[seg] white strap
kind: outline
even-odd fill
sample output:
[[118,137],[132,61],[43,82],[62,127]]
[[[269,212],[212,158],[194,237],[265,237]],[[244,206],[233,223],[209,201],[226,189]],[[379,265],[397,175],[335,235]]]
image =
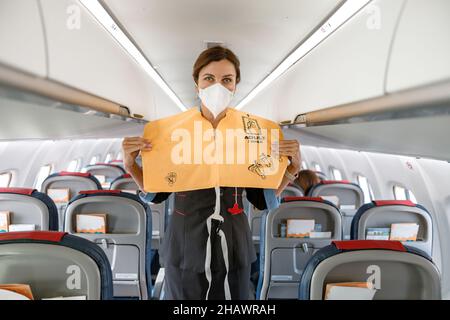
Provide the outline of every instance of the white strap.
[[[209,298],[209,294],[211,287],[212,283],[211,264],[211,258],[212,254],[211,249],[211,231],[212,219],[217,220],[221,223],[223,223],[224,219],[220,214],[220,187],[215,187],[216,198],[215,209],[213,214],[206,219],[208,234],[206,249],[205,268],[205,275],[207,279],[208,283],[208,289],[206,295],[206,300],[210,299]],[[228,279],[229,262],[228,259],[228,251],[226,239],[224,232],[220,229],[218,233],[221,239],[221,247],[226,269],[226,273],[224,282],[225,300],[231,300],[231,296]]]

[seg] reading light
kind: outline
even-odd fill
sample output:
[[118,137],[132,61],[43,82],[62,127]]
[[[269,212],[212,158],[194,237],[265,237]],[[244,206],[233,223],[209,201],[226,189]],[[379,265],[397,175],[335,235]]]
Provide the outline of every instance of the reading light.
[[253,99],[257,95],[266,88],[286,71],[307,54],[317,46],[355,14],[371,1],[369,0],[347,0],[325,23],[302,44],[279,65],[261,82],[237,105],[236,109],[241,109]]
[[143,69],[171,99],[182,111],[187,111],[186,107],[162,78],[155,70],[147,60],[136,47],[115,22],[109,14],[97,0],[79,0],[84,6],[113,37],[134,59]]

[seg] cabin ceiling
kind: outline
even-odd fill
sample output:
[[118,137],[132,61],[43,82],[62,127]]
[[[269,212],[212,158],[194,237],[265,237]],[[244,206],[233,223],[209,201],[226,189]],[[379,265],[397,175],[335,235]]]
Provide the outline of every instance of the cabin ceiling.
[[134,41],[187,108],[198,104],[191,75],[193,63],[200,52],[206,48],[205,42],[222,42],[237,54],[241,62],[241,80],[233,103],[236,104],[243,98],[260,82],[325,19],[344,1],[338,0],[285,0],[281,1],[271,0],[230,0],[226,1],[194,0],[187,1],[171,0],[166,1],[154,0],[103,0],[102,3]]

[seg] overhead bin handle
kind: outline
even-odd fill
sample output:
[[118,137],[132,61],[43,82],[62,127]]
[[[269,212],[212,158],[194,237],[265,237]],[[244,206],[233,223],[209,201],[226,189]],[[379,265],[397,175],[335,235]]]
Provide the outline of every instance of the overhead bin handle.
[[450,81],[445,80],[440,82],[407,89],[386,95],[317,110],[297,115],[293,121],[284,121],[280,122],[280,126],[296,126],[305,127],[318,126],[335,124],[379,121],[382,114],[384,116],[380,119],[399,119],[414,118],[433,115],[436,116],[448,113],[448,108],[441,107],[448,105],[450,98]]

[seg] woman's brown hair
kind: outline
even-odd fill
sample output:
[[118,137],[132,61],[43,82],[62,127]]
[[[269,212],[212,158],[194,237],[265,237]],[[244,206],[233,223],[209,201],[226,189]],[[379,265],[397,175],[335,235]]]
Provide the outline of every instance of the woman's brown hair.
[[193,76],[195,83],[198,83],[199,74],[202,68],[203,68],[212,62],[216,61],[220,61],[224,59],[228,60],[234,65],[236,72],[236,83],[240,83],[240,62],[236,55],[229,49],[219,46],[215,46],[203,51],[198,57],[193,67]]
[[311,187],[319,183],[320,183],[320,179],[314,171],[310,170],[301,170],[298,176],[297,181],[299,185],[303,190],[305,194],[306,195]]

